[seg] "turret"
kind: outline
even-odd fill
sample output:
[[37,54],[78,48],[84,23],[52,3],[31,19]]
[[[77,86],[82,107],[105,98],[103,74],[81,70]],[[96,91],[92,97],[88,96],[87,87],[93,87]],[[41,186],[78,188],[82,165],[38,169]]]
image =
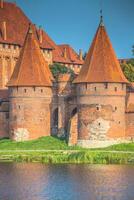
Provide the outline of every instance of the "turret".
[[34,32],[32,26],[30,26],[25,40],[24,45],[20,53],[20,56],[18,60],[10,80],[8,84],[9,90],[9,102],[10,107],[9,114],[9,122],[10,120],[9,126],[10,138],[17,141],[24,140],[34,139],[38,138],[42,136],[46,136],[50,135],[50,126],[52,91],[52,80],[53,78],[47,63],[44,58],[40,50],[38,42],[35,37]]
[[[125,107],[126,85],[128,82],[125,77],[120,67],[120,65],[113,49],[109,38],[106,32],[103,21],[102,16],[100,23],[86,58],[85,62],[78,76],[73,82],[77,85],[78,123],[78,144],[82,145],[87,146],[96,141],[100,142],[114,140],[118,138],[125,138]],[[109,143],[106,142],[104,145]]]

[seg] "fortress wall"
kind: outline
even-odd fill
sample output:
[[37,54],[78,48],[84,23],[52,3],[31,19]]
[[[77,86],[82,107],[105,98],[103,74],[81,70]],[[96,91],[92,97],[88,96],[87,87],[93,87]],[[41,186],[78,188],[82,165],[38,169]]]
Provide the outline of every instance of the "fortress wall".
[[11,76],[15,65],[19,55],[20,51],[20,47],[18,45],[4,44],[0,44],[0,62],[1,66],[0,73],[0,89],[2,89],[6,88],[6,85],[9,80]]
[[129,112],[131,113],[126,113],[126,137],[130,137],[134,138],[134,112]]
[[[0,66],[1,64],[0,73],[0,89],[2,89],[6,88],[6,85],[10,78],[12,74],[16,63],[20,53],[21,48],[19,47],[21,46],[9,44],[0,44]],[[48,64],[52,64],[52,50],[50,50],[42,49],[42,52],[45,58],[48,63]]]
[[10,133],[10,138],[11,138],[18,141],[19,140],[23,140],[36,139],[42,136],[46,136],[50,135],[51,113],[52,89],[48,87],[14,87],[15,88],[10,88],[10,99],[9,97],[10,103],[9,125]]
[[128,90],[126,101],[126,137],[134,137],[134,89],[129,91]]
[[1,100],[0,105],[0,138],[8,138],[9,136],[9,104],[8,100]]
[[78,139],[81,140],[87,140],[91,139],[96,140],[104,140],[112,138],[124,138],[125,136],[125,104],[126,86],[125,84],[111,83],[106,84],[100,83],[92,84],[88,84],[82,83],[84,84],[79,84],[77,87],[77,92],[78,96],[77,100],[78,106]]

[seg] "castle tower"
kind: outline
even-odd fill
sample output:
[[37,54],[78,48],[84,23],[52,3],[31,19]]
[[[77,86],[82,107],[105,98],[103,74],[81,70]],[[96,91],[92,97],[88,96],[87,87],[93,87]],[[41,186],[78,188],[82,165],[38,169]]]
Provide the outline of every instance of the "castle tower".
[[48,66],[48,65],[44,59],[43,55],[40,50],[39,45],[35,37],[34,29],[30,26],[25,40],[24,45],[21,51],[20,56],[15,67],[13,74],[8,84],[9,90],[9,103],[10,107],[9,114],[9,128],[10,138],[17,141],[24,140],[35,139],[44,136],[50,135],[50,120],[52,92],[52,80],[53,78]]
[[114,140],[117,138],[125,138],[125,105],[126,87],[127,81],[122,72],[111,43],[104,26],[103,22],[102,17],[100,23],[86,58],[85,62],[78,77],[73,81],[77,86],[78,122],[78,143],[85,146],[92,141],[104,141]]

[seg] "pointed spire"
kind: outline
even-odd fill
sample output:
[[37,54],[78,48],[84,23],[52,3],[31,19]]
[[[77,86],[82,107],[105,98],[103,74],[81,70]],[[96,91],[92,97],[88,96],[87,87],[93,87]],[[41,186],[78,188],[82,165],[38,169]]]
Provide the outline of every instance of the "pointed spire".
[[118,60],[114,51],[111,43],[104,26],[102,16],[101,18],[101,22],[98,28],[90,48],[86,57],[86,59],[81,70],[79,75],[78,76],[74,81],[74,83],[100,83],[126,83],[128,82],[124,75],[122,71]]
[[0,0],[0,8],[3,8],[4,6],[4,1],[2,0]]
[[28,34],[33,34],[32,25],[33,24],[29,23],[29,27]]
[[67,57],[67,48],[65,46],[64,50],[63,55],[66,60]]
[[100,26],[104,26],[103,17],[103,13],[101,8],[100,13]]
[[2,24],[2,30],[3,40],[6,40],[7,38],[7,25],[6,21],[3,21]]
[[80,49],[79,52],[79,59],[82,60],[83,60],[83,56],[82,49]]
[[43,27],[39,26],[39,41],[41,45],[43,41],[42,32],[42,28]]
[[44,58],[39,46],[37,39],[35,38],[34,29],[33,25],[30,24],[29,27],[24,44],[23,48],[22,49],[16,65],[14,71],[10,80],[8,84],[8,86],[52,86],[52,81],[51,83],[52,78],[52,74],[51,73],[48,65]]

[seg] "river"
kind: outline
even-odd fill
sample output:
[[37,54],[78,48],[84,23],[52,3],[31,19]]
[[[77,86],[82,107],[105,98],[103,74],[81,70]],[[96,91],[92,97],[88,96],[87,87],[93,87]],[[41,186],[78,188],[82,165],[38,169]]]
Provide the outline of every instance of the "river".
[[71,164],[59,165],[50,165],[35,163],[0,163],[0,200],[134,200],[134,166],[122,165],[75,165]]

